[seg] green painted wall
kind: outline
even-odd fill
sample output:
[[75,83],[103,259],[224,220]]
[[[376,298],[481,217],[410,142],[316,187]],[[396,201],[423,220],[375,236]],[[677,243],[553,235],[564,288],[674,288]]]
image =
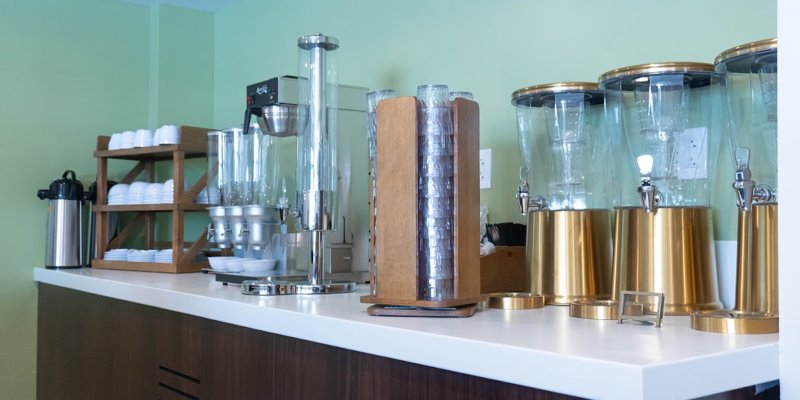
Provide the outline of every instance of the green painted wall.
[[[575,0],[560,1],[516,0],[494,2],[474,0],[379,2],[364,0],[302,2],[243,0],[216,14],[215,55],[215,96],[214,121],[217,126],[241,125],[244,86],[279,74],[296,73],[297,60],[296,38],[318,30],[339,38],[339,82],[373,88],[394,88],[402,95],[413,95],[419,83],[447,83],[454,89],[472,91],[481,108],[481,147],[493,149],[492,189],[481,191],[481,201],[489,205],[491,221],[523,221],[517,214],[513,196],[516,190],[519,163],[514,110],[510,104],[510,93],[527,85],[559,81],[595,81],[600,74],[616,67],[658,61],[711,61],[718,52],[738,44],[776,35],[776,1],[718,0],[696,1],[617,0],[611,1]],[[725,182],[719,185],[730,216],[734,199],[728,183],[732,175],[726,161]],[[721,239],[734,239],[730,217],[719,227]]]
[[[206,125],[211,123],[213,54],[213,14],[165,6],[149,7],[108,0],[5,0],[0,3],[0,124],[0,185],[5,188],[2,204],[6,211],[0,241],[2,279],[0,287],[0,397],[11,399],[35,399],[36,321],[36,291],[32,279],[32,269],[43,263],[47,203],[34,197],[37,189],[44,188],[66,169],[74,169],[86,187],[95,179],[96,163],[92,156],[97,135],[171,122]],[[111,174],[120,177],[122,166],[115,166]],[[162,77],[161,85],[151,85],[151,78]],[[159,100],[152,109],[152,97]]]

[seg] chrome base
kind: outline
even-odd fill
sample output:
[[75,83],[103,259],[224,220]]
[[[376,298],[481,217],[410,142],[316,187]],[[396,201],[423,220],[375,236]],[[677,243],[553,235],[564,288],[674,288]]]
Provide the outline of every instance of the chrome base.
[[355,291],[355,283],[351,282],[345,282],[327,281],[320,284],[300,283],[296,283],[296,294],[325,294],[346,293]]
[[246,280],[241,283],[241,290],[243,294],[250,295],[270,296],[283,295],[290,295],[296,293],[296,284],[292,282],[288,282],[265,280]]

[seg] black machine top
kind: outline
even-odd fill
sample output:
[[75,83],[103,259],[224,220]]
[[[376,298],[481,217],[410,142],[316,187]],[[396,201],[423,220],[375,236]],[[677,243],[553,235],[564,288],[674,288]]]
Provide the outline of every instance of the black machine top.
[[[81,182],[76,179],[75,171],[67,170],[63,174],[61,179],[57,179],[51,182],[49,189],[38,190],[37,195],[40,199],[59,200],[72,200],[83,201],[84,197],[84,190]],[[70,178],[66,177],[70,174]]]

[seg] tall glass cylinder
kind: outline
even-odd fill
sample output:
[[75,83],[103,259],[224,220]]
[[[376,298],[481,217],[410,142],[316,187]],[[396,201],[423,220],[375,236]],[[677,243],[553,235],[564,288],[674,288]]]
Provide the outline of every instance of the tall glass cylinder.
[[441,300],[452,299],[454,295],[454,266],[453,249],[454,207],[453,129],[448,87],[444,85],[424,85],[417,88],[418,128],[418,176],[419,180],[418,201],[418,279],[419,298],[423,300]]
[[234,179],[234,165],[236,165],[236,154],[234,150],[234,136],[237,134],[235,128],[220,131],[218,145],[219,153],[218,170],[219,184],[221,191],[221,196],[222,206],[231,207],[229,206],[239,205],[239,201],[238,192],[235,188]]
[[207,160],[207,183],[206,192],[208,197],[206,203],[209,204],[217,204],[217,202],[210,201],[215,198],[222,200],[221,194],[223,190],[222,182],[224,181],[224,174],[227,172],[225,166],[225,154],[223,132],[219,131],[212,131],[207,133],[207,143],[208,147]]
[[[600,78],[600,86],[606,91],[609,122],[619,128],[612,128],[612,146],[618,172],[619,194],[615,200],[618,207],[642,206],[642,196],[637,192],[644,175],[657,190],[658,206],[663,207],[710,207],[710,170],[714,167],[720,144],[719,125],[719,77],[711,64],[693,63],[665,63],[632,66],[608,72]],[[643,170],[637,162],[645,160],[641,156],[652,157],[652,164]]]
[[277,207],[279,187],[279,165],[278,154],[279,139],[273,136],[263,134],[257,124],[251,124],[249,131],[253,136],[251,149],[252,175],[252,196],[254,205],[273,207]]
[[337,108],[338,80],[335,54],[338,47],[338,39],[320,34],[312,34],[298,39],[299,55],[299,93],[297,153],[297,204],[300,211],[300,227],[304,230],[335,230],[337,218],[337,184],[338,180],[337,157]]
[[[677,62],[629,66],[610,71],[600,77],[600,88],[605,90],[607,114],[616,189],[613,264],[615,291],[659,292],[664,294],[663,312],[669,315],[684,315],[701,310],[720,309],[713,226],[710,205],[711,181],[720,143],[720,77],[709,63]],[[647,312],[653,312],[657,309],[655,302],[646,302]]]
[[523,88],[512,94],[512,102],[517,108],[518,137],[521,160],[527,173],[524,177],[531,183],[531,196],[541,196],[544,202],[539,206],[551,210],[607,209],[611,206],[609,172],[596,166],[609,161],[607,139],[603,130],[603,94],[594,83],[558,83]]
[[232,128],[225,131],[230,138],[225,147],[225,152],[226,158],[230,160],[229,164],[228,190],[224,191],[226,198],[226,205],[233,206],[244,206],[252,204],[252,154],[253,138],[251,134],[244,135],[242,129],[238,128]]

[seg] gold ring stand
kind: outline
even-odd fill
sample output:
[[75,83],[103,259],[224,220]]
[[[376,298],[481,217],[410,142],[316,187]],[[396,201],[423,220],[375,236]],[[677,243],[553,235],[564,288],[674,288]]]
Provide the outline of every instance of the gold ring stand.
[[[620,286],[614,288],[613,293],[627,291],[664,293],[665,298],[664,310],[666,315],[687,315],[693,311],[722,309],[718,294],[716,261],[713,244],[713,231],[710,207],[656,207],[650,213],[641,208],[620,208],[616,210],[613,268],[615,273],[614,284]],[[644,312],[651,314],[657,311],[653,304],[648,304]]]
[[573,302],[586,300],[609,299],[611,292],[610,253],[610,212],[606,210],[566,210],[556,211],[542,210],[528,212],[528,223],[526,252],[527,270],[531,292],[543,294],[547,305],[567,305]]
[[[601,320],[617,320],[619,316],[619,303],[614,300],[596,300],[592,301],[579,301],[570,304],[570,316],[578,318]],[[631,304],[626,306],[626,315],[644,315],[644,309],[642,304]]]
[[753,204],[750,211],[739,211],[737,256],[736,301],[735,310],[722,310],[711,313],[693,313],[691,324],[693,329],[710,332],[732,334],[765,334],[778,332],[778,289],[777,236],[777,204]]
[[484,303],[486,307],[495,309],[514,310],[536,309],[544,307],[545,303],[544,296],[523,292],[503,292],[501,293],[489,293]]

